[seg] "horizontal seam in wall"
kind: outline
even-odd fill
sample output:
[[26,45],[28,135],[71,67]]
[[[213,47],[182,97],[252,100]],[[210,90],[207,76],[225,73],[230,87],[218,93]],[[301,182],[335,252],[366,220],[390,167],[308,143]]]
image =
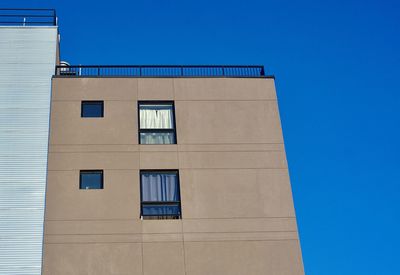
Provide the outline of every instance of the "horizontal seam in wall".
[[272,101],[276,103],[277,99],[176,99],[173,101],[178,102],[176,101],[187,102],[197,101],[200,102],[268,102]]
[[[140,243],[178,243],[183,242],[183,240],[169,240],[167,241],[141,241],[143,242],[135,241],[113,242],[43,242],[46,244],[70,244],[74,245],[79,244],[119,244]],[[294,239],[264,239],[236,240],[201,240],[197,241],[193,240],[185,240],[184,243],[190,242],[194,243],[213,242],[213,243],[217,242],[269,242],[290,241],[297,241],[300,239],[296,238]]]
[[97,233],[58,233],[60,234],[54,233],[48,233],[44,235],[47,236],[102,236],[125,235],[162,235],[191,234],[237,234],[260,233],[295,233],[298,231],[294,230],[258,230],[256,231],[222,231],[214,232],[208,231],[202,232],[204,231],[194,232],[193,231],[187,232],[159,232],[143,233],[145,232],[139,233],[101,233],[103,234]]
[[48,153],[181,153],[192,152],[196,152],[203,153],[201,152],[210,153],[239,152],[284,152],[283,148],[282,150],[231,150],[221,151],[223,150],[217,151],[203,151],[197,150],[171,151],[142,151],[144,150],[138,151],[88,151],[72,151],[68,152],[62,151],[51,151]]
[[[187,100],[179,99],[175,99],[171,98],[170,100],[174,100],[176,102],[277,102],[277,99],[258,99],[260,100],[252,99],[185,99]],[[104,102],[135,102],[143,100],[141,99],[129,99],[125,100],[121,99],[103,99]],[[80,99],[55,99],[51,101],[53,102],[81,102],[81,101],[86,99],[87,98],[84,98]]]
[[[233,220],[242,219],[294,219],[297,217],[293,216],[271,216],[267,217],[202,217],[190,218],[186,218],[179,220],[179,223],[183,222],[186,220],[202,220],[206,219],[213,220],[219,220],[217,219],[225,220],[229,219]],[[85,222],[98,221],[129,221],[142,222],[142,220],[140,219],[125,218],[127,219],[120,218],[117,218],[115,219],[45,219],[45,222],[60,222],[81,221]]]
[[[287,167],[277,168],[266,168],[268,167],[260,168],[244,168],[234,167],[214,168],[181,168],[174,166],[170,166],[166,167],[157,167],[157,169],[169,169],[190,170],[232,170],[230,169],[239,170],[285,170],[289,169]],[[103,170],[108,171],[135,171],[143,169],[149,169],[148,165],[147,167],[143,167],[134,169],[116,169],[106,168]],[[77,168],[75,169],[48,169],[48,171],[56,172],[59,171],[59,172],[66,171],[79,171],[83,169]],[[97,167],[93,167],[93,169],[102,169],[98,167]]]
[[117,79],[121,78],[125,78],[138,80],[143,79],[167,79],[171,80],[176,79],[219,79],[243,79],[241,80],[250,79],[271,79],[275,80],[275,76],[273,75],[255,76],[245,76],[247,77],[241,76],[198,76],[142,76],[119,76],[115,75],[111,76],[103,75],[97,76],[99,75],[86,75],[82,76],[72,75],[53,75],[52,78],[63,79],[70,79],[95,78],[102,79],[113,78]]
[[[228,143],[188,143],[170,144],[166,145],[169,146],[179,146],[184,145],[182,146],[201,145],[201,146],[216,145],[226,146],[233,145],[259,145],[280,144],[285,144],[282,142],[259,142],[252,143],[230,142]],[[135,143],[71,143],[67,144],[57,143],[50,143],[50,146],[54,145],[55,146],[76,146],[83,145],[87,146],[108,145],[121,145],[140,146],[152,146],[154,145],[147,144],[147,145]],[[161,144],[160,144],[156,144],[153,146],[165,146]]]

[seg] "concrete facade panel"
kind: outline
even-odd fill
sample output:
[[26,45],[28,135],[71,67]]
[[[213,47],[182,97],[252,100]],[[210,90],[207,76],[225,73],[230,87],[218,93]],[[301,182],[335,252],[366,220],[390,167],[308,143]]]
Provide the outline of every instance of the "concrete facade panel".
[[174,79],[175,97],[176,101],[185,100],[195,101],[198,100],[210,100],[214,101],[219,100],[237,100],[241,101],[248,100],[276,100],[275,86],[273,79],[259,79],[227,78],[178,78]]
[[142,223],[142,232],[145,233],[150,234],[155,233],[153,234],[164,233],[182,233],[182,220],[162,220],[164,221],[156,220],[143,220]]
[[99,234],[73,234],[63,235],[59,234],[55,235],[46,235],[45,240],[45,244],[61,244],[59,243],[68,244],[94,244],[101,243],[105,244],[122,243],[142,243],[143,238],[142,234],[119,234],[113,233],[115,234],[103,234],[105,235]]
[[139,152],[88,152],[82,153],[76,152],[72,153],[68,152],[69,153],[49,153],[49,163],[48,167],[49,171],[56,170],[60,171],[73,170],[96,170],[109,169],[126,170],[139,169]]
[[85,144],[94,145],[98,144],[105,145],[122,145],[130,144],[134,145],[138,143],[137,108],[136,101],[104,101],[104,117],[98,118],[81,118],[81,100],[76,100],[72,101],[52,101],[51,137],[50,144],[67,144],[71,145],[76,144]]
[[182,144],[247,144],[283,143],[277,105],[276,101],[176,101],[177,132],[179,143]]
[[121,275],[136,274],[142,274],[142,245],[137,243],[109,243],[105,244],[101,243],[93,244],[66,244],[60,243],[58,244],[45,244],[45,256],[44,261],[45,263],[43,273],[45,275]]
[[58,91],[52,95],[52,101],[69,101],[92,100],[106,100],[129,101],[133,101],[137,100],[138,90],[138,80],[134,78],[53,78],[53,88]]
[[283,275],[299,275],[304,274],[302,267],[301,255],[299,249],[298,241],[287,240],[289,241],[245,241],[223,242],[185,242],[186,268],[186,274],[191,275],[218,275],[222,274],[237,275],[249,274],[254,275],[276,274]]
[[274,151],[269,151],[265,152],[179,152],[179,159],[180,167],[184,169],[227,169],[231,168],[246,169],[287,169],[286,157],[284,152]]
[[49,171],[48,176],[49,184],[47,188],[47,193],[52,195],[47,197],[46,220],[76,220],[111,219],[139,219],[139,213],[135,210],[139,209],[140,204],[139,183],[138,170],[110,170],[104,169],[104,189],[98,189],[83,190],[79,189],[79,170],[67,171]]
[[150,243],[169,242],[176,242],[183,241],[183,236],[182,234],[168,233],[159,233],[157,234],[142,234],[143,239],[143,243]]
[[140,169],[176,169],[178,166],[178,153],[176,152],[162,152],[164,151],[154,152],[149,151],[147,152],[141,152],[140,155]]
[[52,144],[50,151],[52,153],[72,153],[99,152],[138,152],[139,150],[139,145],[135,144],[131,144],[121,145],[118,144],[114,145],[107,145],[107,146],[100,144],[99,145],[93,144],[88,144],[80,145],[72,144],[56,145]]
[[178,145],[174,144],[165,144],[159,145],[151,144],[153,145],[145,144],[143,145],[139,145],[139,151],[144,152],[177,152],[178,150]]
[[191,242],[212,241],[265,241],[288,240],[298,240],[297,232],[287,232],[283,231],[273,232],[269,232],[236,232],[232,233],[222,232],[193,233],[184,233],[184,242]]
[[286,218],[279,217],[277,218],[240,218],[218,219],[183,219],[183,231],[186,233],[196,233],[219,232],[270,232],[284,231],[286,232],[297,231],[296,221],[294,217]]
[[198,144],[178,145],[178,151],[181,152],[256,152],[273,151],[284,152],[284,147],[283,143],[259,144],[244,143],[242,144]]
[[139,219],[78,219],[61,219],[53,220],[47,217],[45,226],[46,230],[45,235],[76,235],[83,234],[87,235],[92,234],[98,235],[121,234],[142,234],[142,221]]
[[148,275],[167,275],[171,274],[178,275],[182,275],[186,274],[185,272],[184,257],[183,242],[174,242],[170,243],[143,243],[143,274]]
[[138,100],[174,100],[174,83],[173,79],[169,78],[139,78],[138,81]]
[[254,218],[279,217],[294,217],[293,206],[289,181],[286,170],[235,169],[203,169],[195,170],[185,169],[180,171],[181,183],[181,187],[182,201],[182,210],[185,218]]

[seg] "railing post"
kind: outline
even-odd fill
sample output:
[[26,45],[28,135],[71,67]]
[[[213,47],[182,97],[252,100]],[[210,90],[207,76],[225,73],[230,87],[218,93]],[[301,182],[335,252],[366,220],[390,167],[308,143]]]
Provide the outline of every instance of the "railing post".
[[53,10],[53,20],[54,26],[57,26],[58,25],[58,21],[57,23],[58,19],[56,14],[56,10]]
[[222,67],[222,75],[225,76],[225,67]]
[[181,76],[183,76],[183,66],[181,66]]
[[260,75],[263,76],[265,75],[264,68],[264,66],[261,67]]
[[98,67],[97,71],[97,75],[100,76],[100,67]]

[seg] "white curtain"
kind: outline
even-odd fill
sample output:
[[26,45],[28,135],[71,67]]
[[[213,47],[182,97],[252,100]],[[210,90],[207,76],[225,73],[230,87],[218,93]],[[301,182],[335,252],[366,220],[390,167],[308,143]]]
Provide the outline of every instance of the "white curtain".
[[149,173],[147,174],[142,174],[142,200],[145,201],[159,202],[168,201],[180,201],[179,195],[178,188],[177,176],[176,174],[160,173]]
[[172,106],[168,105],[144,105],[140,107],[140,129],[172,129],[173,125]]
[[175,138],[173,133],[140,133],[140,143],[143,144],[174,144],[175,142]]

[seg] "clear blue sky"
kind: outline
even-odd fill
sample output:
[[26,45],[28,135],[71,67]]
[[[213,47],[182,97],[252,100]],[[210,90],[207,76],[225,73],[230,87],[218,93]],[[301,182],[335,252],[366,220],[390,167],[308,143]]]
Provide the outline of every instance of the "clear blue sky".
[[310,275],[341,275],[400,274],[400,236],[400,157],[400,1],[376,1],[328,0],[324,1],[216,0],[141,0],[87,1],[83,0],[53,1],[2,0],[2,7],[17,7],[56,8],[59,16],[62,46],[61,50],[62,58],[73,64],[264,64],[268,72],[275,75],[282,120],[306,273]]

